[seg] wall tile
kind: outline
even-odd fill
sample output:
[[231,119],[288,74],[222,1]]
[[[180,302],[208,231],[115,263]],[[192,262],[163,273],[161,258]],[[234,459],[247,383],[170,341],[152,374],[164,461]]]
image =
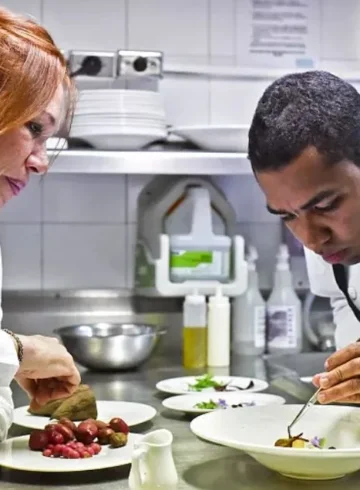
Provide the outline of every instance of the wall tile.
[[100,2],[90,2],[87,0],[62,0],[60,3],[53,0],[43,0],[43,23],[47,27],[57,43],[63,50],[75,49],[94,50],[115,50],[125,47],[126,22],[125,11],[125,0],[103,0]]
[[0,224],[0,244],[2,252],[3,266],[3,289],[14,290],[41,289],[41,224],[33,224],[29,225],[25,224],[18,225],[10,224]]
[[1,7],[5,7],[14,12],[25,14],[35,18],[37,21],[41,21],[41,0],[2,0]]
[[264,91],[270,83],[269,81],[257,80],[250,81],[228,80],[212,80],[210,83],[210,118],[211,124],[246,124],[250,125],[258,102]]
[[92,223],[125,223],[126,207],[125,176],[119,175],[59,175],[48,175],[44,181],[44,218],[45,222],[52,222],[59,223],[63,222]]
[[127,243],[127,230],[125,225],[62,225],[44,225],[44,288],[49,289],[76,288],[113,288],[124,287],[126,283],[127,271],[126,249]]
[[166,113],[167,123],[173,125],[185,125],[208,124],[209,120],[209,99],[210,95],[209,88],[209,81],[205,78],[198,78],[190,76],[182,76],[168,75],[161,81],[160,90],[163,93]]
[[208,40],[208,4],[207,0],[163,0],[129,0],[128,8],[129,16],[128,21],[129,43],[128,47],[132,49],[159,50],[164,52],[165,56],[170,55],[207,56],[209,51]]
[[151,175],[128,175],[127,178],[127,208],[126,223],[135,223],[137,220],[137,200],[140,193],[146,184],[152,180],[153,176]]
[[337,0],[322,0],[321,5],[321,22],[320,26],[321,32],[321,50],[320,54],[322,59],[339,60],[343,63],[347,61],[355,60],[360,58],[359,37],[360,36],[358,27],[360,18],[360,6],[358,0],[343,0],[340,2]]
[[239,222],[274,223],[279,223],[279,218],[269,213],[266,208],[266,202],[264,196],[255,179],[252,175],[247,175],[243,176],[223,176],[213,177],[214,183],[220,187],[223,191],[236,212],[237,220]]
[[235,0],[209,0],[210,12],[209,16],[210,26],[210,54],[211,62],[213,62],[216,57],[220,58],[219,61],[221,64],[221,58],[225,57],[230,64],[235,64]]
[[127,272],[126,287],[132,289],[134,286],[135,255],[136,236],[137,228],[136,224],[127,225],[127,248],[126,252],[127,258]]
[[28,184],[22,192],[17,196],[10,200],[0,212],[0,223],[38,223],[41,221],[42,205],[41,207],[42,200],[43,184],[42,177],[33,176]]

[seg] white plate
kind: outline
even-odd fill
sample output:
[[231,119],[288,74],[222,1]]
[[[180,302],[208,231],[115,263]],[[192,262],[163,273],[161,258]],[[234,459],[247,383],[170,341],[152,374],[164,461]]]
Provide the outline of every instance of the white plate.
[[[188,413],[200,414],[214,411],[214,409],[209,409],[197,408],[195,405],[202,402],[208,402],[211,400],[218,404],[222,400],[226,402],[226,405],[218,409],[231,408],[232,405],[245,404],[256,406],[272,404],[280,405],[285,403],[285,399],[279,396],[269,394],[255,393],[226,392],[209,395],[204,393],[200,394],[181,395],[167,398],[162,403],[164,407],[175,411],[178,411]],[[244,407],[237,407],[239,410]]]
[[[156,384],[156,388],[160,391],[172,394],[196,394],[200,393],[189,389],[189,385],[194,384],[200,376],[189,376],[187,377],[181,377],[162,380]],[[252,380],[254,383],[254,387],[243,391],[246,393],[263,391],[268,388],[268,383],[265,381],[253,378],[231,376],[233,377],[225,376],[214,376],[214,380],[219,383],[225,384],[231,382],[231,384],[241,387],[246,387]],[[213,388],[202,390],[202,393],[218,393]],[[230,391],[238,393],[244,393],[241,391],[234,388]]]
[[[144,404],[119,401],[97,401],[98,415],[98,420],[102,420],[106,422],[110,421],[113,417],[120,417],[130,426],[134,426],[151,420],[157,413],[154,407]],[[49,417],[39,416],[33,415],[28,412],[28,405],[14,409],[14,423],[21,426],[33,429],[43,429],[49,422]]]
[[28,447],[28,442],[29,436],[25,436],[9,439],[0,444],[0,466],[16,470],[38,472],[72,472],[97,470],[131,464],[134,443],[138,442],[142,437],[142,435],[129,433],[128,444],[122,448],[113,449],[108,446],[102,446],[102,451],[97,455],[90,458],[70,460],[70,459],[44,457],[41,452],[31,451]]
[[249,126],[241,125],[225,125],[223,126],[184,126],[171,128],[170,132],[179,136],[195,144],[204,150],[224,152],[247,152],[248,148],[248,136]]
[[292,432],[296,434],[303,433],[305,438],[326,437],[326,447],[333,446],[337,449],[302,449],[275,447],[274,444],[277,439],[287,437],[287,427],[303,405],[270,405],[259,407],[244,408],[237,410],[218,410],[198,417],[191,422],[190,428],[199,437],[208,441],[241,450],[247,453],[264,466],[292,478],[314,480],[325,480],[339,478],[346,474],[360,470],[360,408],[337,406],[313,406],[296,425]]

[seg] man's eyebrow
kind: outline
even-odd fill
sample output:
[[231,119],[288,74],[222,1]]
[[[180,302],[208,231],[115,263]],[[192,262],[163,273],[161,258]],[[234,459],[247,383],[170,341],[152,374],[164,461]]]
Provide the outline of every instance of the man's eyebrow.
[[[318,193],[318,194],[313,197],[299,208],[301,210],[307,210],[315,206],[321,202],[321,201],[334,195],[337,192],[334,190],[325,190]],[[286,210],[280,210],[274,209],[267,205],[267,209],[269,213],[276,215],[286,215],[292,213]]]

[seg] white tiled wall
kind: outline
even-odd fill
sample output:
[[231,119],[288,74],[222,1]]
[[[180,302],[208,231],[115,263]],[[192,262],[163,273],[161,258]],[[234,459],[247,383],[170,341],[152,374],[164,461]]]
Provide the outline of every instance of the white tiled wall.
[[[133,246],[135,238],[136,196],[150,176],[120,176],[50,175],[42,179],[35,179],[22,195],[11,202],[0,214],[0,238],[4,259],[4,287],[10,289],[120,287],[132,284]],[[83,49],[114,50],[120,48],[143,49],[159,49],[164,51],[166,61],[194,64],[236,65],[242,38],[238,15],[244,0],[81,0],[3,0],[0,4],[16,11],[28,13],[46,26],[62,49]],[[234,81],[202,79],[185,76],[166,76],[160,88],[164,95],[169,124],[215,123],[222,124],[249,123],[257,101],[268,83],[263,81]],[[271,284],[273,261],[281,234],[279,221],[265,212],[263,196],[251,176],[234,178],[230,176],[213,179],[226,193],[236,210],[239,232],[259,247],[261,282],[265,287]],[[358,20],[360,15],[360,9],[358,0],[312,0],[319,3],[321,18],[319,28],[321,36],[321,53],[323,66],[351,69],[359,65],[360,56]]]

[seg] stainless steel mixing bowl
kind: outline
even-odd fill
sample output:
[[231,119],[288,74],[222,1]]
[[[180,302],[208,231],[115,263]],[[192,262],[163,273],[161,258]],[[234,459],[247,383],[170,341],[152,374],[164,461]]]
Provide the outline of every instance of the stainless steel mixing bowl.
[[166,329],[161,329],[155,326],[143,324],[130,324],[99,323],[95,324],[87,324],[68,326],[53,330],[60,337],[64,345],[77,362],[83,366],[96,371],[102,371],[109,370],[116,371],[132,369],[144,363],[150,356],[158,342],[160,336],[166,333]]

